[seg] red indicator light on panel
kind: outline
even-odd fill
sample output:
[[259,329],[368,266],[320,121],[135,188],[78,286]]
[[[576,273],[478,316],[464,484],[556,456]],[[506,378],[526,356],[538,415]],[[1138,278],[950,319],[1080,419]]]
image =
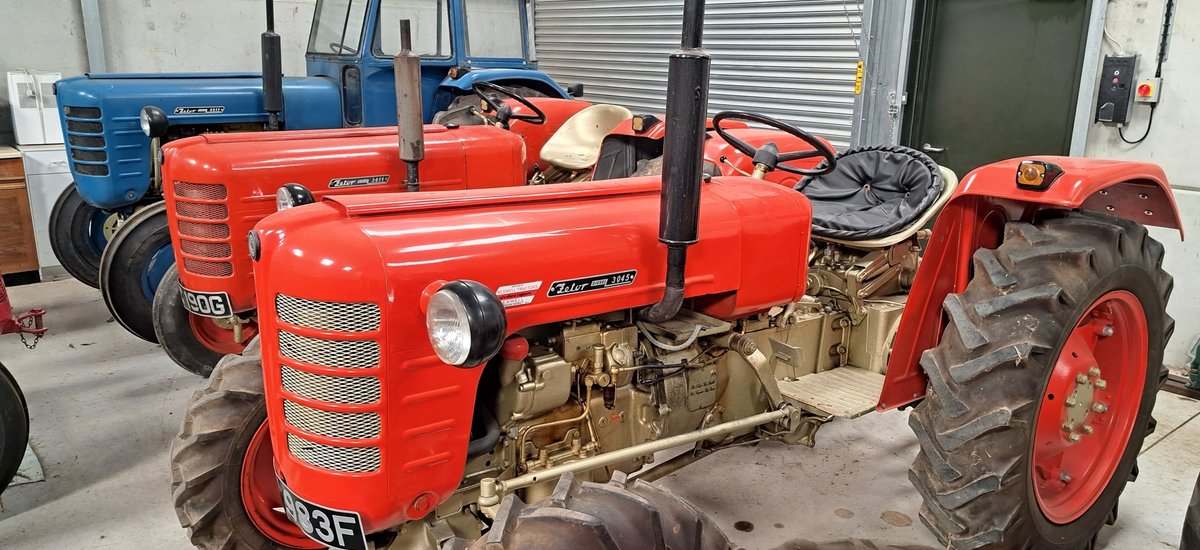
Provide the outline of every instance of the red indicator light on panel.
[[1147,84],[1141,84],[1137,90],[1138,95],[1144,97],[1148,97],[1152,95],[1153,89],[1151,85]]

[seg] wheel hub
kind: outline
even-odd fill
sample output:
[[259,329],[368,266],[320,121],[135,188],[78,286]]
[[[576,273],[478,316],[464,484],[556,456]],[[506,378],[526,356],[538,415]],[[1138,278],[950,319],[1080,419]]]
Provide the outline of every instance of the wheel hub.
[[1053,523],[1064,524],[1076,520],[1089,510],[1109,484],[1127,448],[1138,414],[1145,385],[1148,356],[1148,327],[1144,310],[1136,297],[1127,291],[1114,291],[1103,296],[1090,307],[1071,331],[1057,359],[1042,398],[1032,449],[1032,471],[1035,494],[1043,514]]

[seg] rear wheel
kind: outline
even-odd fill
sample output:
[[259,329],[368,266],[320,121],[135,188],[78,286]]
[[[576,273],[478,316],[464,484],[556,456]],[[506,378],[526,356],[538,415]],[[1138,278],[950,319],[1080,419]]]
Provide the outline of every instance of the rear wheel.
[[138,212],[128,219],[105,249],[100,264],[100,287],[107,306],[116,321],[133,334],[149,342],[157,343],[152,314],[152,303],[159,284],[169,268],[174,264],[165,202],[159,202]]
[[1136,223],[1093,213],[1068,213],[1036,224],[1010,223],[999,249],[977,251],[974,260],[975,276],[962,294],[948,296],[944,306],[949,322],[939,346],[926,352],[920,361],[930,380],[929,396],[914,410],[909,420],[922,446],[909,475],[925,501],[920,516],[949,549],[998,548],[1089,549],[1102,526],[1115,521],[1118,497],[1136,473],[1136,456],[1152,424],[1151,413],[1163,376],[1162,351],[1174,325],[1164,310],[1174,282],[1161,268],[1164,248]]
[[241,356],[228,356],[217,365],[209,387],[197,393],[186,414],[180,433],[172,444],[172,489],[177,514],[183,527],[188,530],[191,542],[199,548],[229,550],[239,549],[322,548],[293,525],[282,511],[283,503],[275,478],[269,432],[267,427],[260,352],[256,338]]
[[710,519],[683,500],[662,488],[640,480],[629,483],[623,473],[617,472],[609,483],[576,482],[572,473],[563,475],[549,499],[527,506],[513,495],[508,496],[501,505],[491,531],[469,546],[460,541],[456,547],[474,550],[555,550],[565,548],[576,550],[634,550],[651,549],[726,550],[731,548],[729,541]]
[[235,332],[221,320],[192,314],[184,308],[177,266],[172,265],[167,271],[159,285],[154,297],[152,310],[154,330],[159,343],[168,356],[178,365],[192,373],[204,377],[209,376],[217,363],[225,355],[242,353],[246,345],[257,333],[256,325],[249,323],[243,326],[241,342],[235,341]]
[[0,363],[0,494],[2,494],[17,472],[23,459],[28,442],[29,424],[28,411],[24,397],[14,378],[4,366]]
[[99,268],[101,255],[120,222],[120,214],[104,211],[85,202],[78,193],[77,187],[73,183],[63,191],[52,209],[49,221],[51,246],[56,259],[72,277],[94,288],[99,288]]

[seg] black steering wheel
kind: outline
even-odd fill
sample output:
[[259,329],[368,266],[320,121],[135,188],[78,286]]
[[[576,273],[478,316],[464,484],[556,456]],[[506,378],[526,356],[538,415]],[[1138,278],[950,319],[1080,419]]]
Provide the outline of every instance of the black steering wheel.
[[[830,173],[837,167],[836,151],[829,145],[809,132],[770,117],[746,112],[727,111],[717,114],[713,119],[713,127],[720,137],[740,152],[753,159],[755,165],[764,165],[770,170],[779,169],[789,173],[805,176],[817,176]],[[776,144],[769,143],[760,148],[754,147],[742,140],[731,135],[727,129],[722,126],[722,122],[727,120],[736,120],[761,124],[781,131],[798,138],[812,146],[815,150],[790,153],[780,153]],[[799,169],[783,163],[815,157],[823,157],[826,161],[814,169]]]
[[[516,120],[535,125],[544,125],[547,119],[545,113],[527,99],[513,90],[488,82],[477,81],[472,86],[473,92],[480,97],[489,110],[496,112],[496,119],[506,127],[509,120]],[[535,114],[514,114],[511,107],[498,100],[487,92],[492,92],[512,99],[531,110]]]
[[358,53],[357,49],[343,44],[338,42],[331,42],[329,45],[331,50],[335,53],[339,55],[347,53],[351,55],[357,55]]

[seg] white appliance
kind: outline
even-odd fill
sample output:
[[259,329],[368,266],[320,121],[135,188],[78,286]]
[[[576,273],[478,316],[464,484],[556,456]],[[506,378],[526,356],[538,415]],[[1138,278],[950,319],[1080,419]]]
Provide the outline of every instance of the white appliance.
[[65,148],[61,145],[46,145],[36,146],[22,145],[17,147],[22,154],[38,259],[43,280],[65,274],[54,254],[50,242],[50,215],[55,203],[66,188],[72,184],[73,180],[69,170]]
[[14,128],[15,140],[19,145],[62,144],[63,140],[56,97],[53,88],[54,83],[62,78],[61,73],[43,71],[18,70],[8,72],[8,94],[11,105]]

